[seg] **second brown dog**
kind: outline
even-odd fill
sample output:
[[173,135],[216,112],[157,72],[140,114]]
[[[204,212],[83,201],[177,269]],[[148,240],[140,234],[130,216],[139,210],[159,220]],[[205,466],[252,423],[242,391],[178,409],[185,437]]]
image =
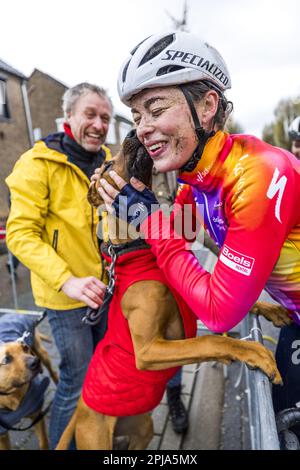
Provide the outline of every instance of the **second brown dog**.
[[[53,368],[48,354],[41,342],[41,337],[48,341],[48,339],[42,336],[35,327],[35,321],[28,318],[28,315],[16,314],[6,314],[0,318],[0,418],[14,425],[24,417],[29,417],[33,422],[41,412],[41,405],[43,401],[43,394],[47,385],[44,387],[42,381],[37,380],[37,376],[41,370],[41,363],[47,368],[51,377],[56,384],[58,380],[58,376]],[[48,441],[45,423],[43,417],[34,426],[38,440],[40,449],[48,449]],[[0,422],[0,450],[10,450],[9,432],[2,428]],[[31,336],[28,340],[22,338],[25,332]]]

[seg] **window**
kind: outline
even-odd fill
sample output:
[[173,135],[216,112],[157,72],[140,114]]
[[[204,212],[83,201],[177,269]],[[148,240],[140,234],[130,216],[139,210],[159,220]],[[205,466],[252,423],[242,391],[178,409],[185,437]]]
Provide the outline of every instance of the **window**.
[[63,117],[59,117],[61,118],[56,118],[55,120],[56,122],[57,132],[64,132],[64,125],[63,127],[65,120],[65,118]]
[[121,121],[119,123],[120,142],[121,143],[122,143],[128,133],[128,132],[132,130],[132,125]]
[[8,118],[10,117],[9,112],[7,100],[7,96],[6,81],[5,79],[0,78],[0,118]]
[[117,143],[116,136],[115,122],[115,118],[112,117],[110,122],[109,127],[108,133],[106,137],[106,143],[109,144],[115,144]]
[[34,141],[36,142],[42,139],[42,135],[41,128],[34,128],[33,131]]

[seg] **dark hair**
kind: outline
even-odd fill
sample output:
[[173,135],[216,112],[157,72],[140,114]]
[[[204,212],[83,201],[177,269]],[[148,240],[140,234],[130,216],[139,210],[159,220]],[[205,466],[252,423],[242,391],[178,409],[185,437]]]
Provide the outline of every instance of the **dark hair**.
[[225,125],[226,121],[233,109],[233,105],[231,101],[228,101],[221,91],[210,82],[201,80],[202,81],[197,81],[188,83],[181,86],[187,91],[188,91],[192,98],[195,103],[200,102],[204,97],[207,92],[211,90],[215,90],[219,95],[219,99],[218,108],[214,118],[214,122],[218,127],[219,129],[223,129]]

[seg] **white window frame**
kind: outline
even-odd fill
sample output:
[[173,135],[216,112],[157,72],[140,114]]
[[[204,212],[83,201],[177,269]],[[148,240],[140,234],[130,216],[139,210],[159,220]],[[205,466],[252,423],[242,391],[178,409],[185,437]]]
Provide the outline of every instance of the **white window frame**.
[[1,77],[0,78],[0,119],[9,119],[10,117],[10,115],[7,100],[7,86],[6,79]]

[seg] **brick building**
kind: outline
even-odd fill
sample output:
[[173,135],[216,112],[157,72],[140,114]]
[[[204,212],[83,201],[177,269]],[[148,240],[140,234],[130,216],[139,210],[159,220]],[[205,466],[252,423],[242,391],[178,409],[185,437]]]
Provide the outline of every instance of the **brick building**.
[[0,221],[6,218],[8,211],[8,191],[4,180],[11,171],[15,163],[21,154],[25,152],[32,144],[32,140],[31,121],[26,89],[27,78],[21,73],[0,59]]
[[[34,70],[28,79],[22,74],[0,60],[0,179],[0,221],[6,218],[8,214],[8,206],[7,202],[8,192],[4,180],[11,171],[15,162],[34,142],[52,133],[63,130],[62,96],[68,88],[65,84],[53,77],[37,69]],[[119,150],[120,145],[127,133],[131,130],[133,123],[123,115],[119,113],[114,113],[110,126],[106,142],[114,154]]]
[[68,86],[51,76],[35,68],[28,80],[28,97],[31,111],[34,140],[38,140],[52,133],[57,132],[57,120],[63,117],[62,106],[62,97]]

